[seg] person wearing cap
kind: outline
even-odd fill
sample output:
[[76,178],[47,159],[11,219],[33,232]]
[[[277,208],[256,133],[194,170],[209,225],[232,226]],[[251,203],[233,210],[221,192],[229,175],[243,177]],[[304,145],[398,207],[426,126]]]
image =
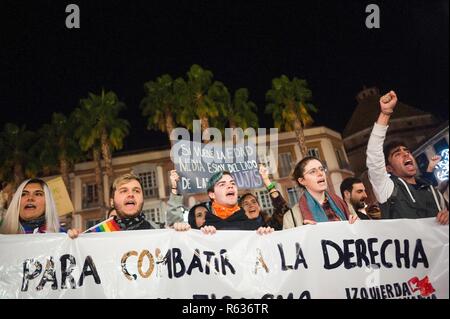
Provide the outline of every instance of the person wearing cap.
[[[212,175],[207,184],[207,190],[210,201],[201,204],[201,206],[206,208],[205,219],[205,223],[201,229],[204,233],[213,233],[217,230],[256,230],[260,234],[271,233],[274,229],[270,227],[264,227],[264,223],[257,219],[249,219],[245,213],[245,210],[238,205],[238,190],[234,179],[230,173],[226,171],[220,171]],[[177,195],[177,184],[179,177],[175,170],[171,170],[171,174],[172,192],[168,204],[169,207],[166,216],[166,224],[180,231],[180,227],[190,228],[189,224],[183,223],[182,211],[184,211],[182,203],[182,195]]]

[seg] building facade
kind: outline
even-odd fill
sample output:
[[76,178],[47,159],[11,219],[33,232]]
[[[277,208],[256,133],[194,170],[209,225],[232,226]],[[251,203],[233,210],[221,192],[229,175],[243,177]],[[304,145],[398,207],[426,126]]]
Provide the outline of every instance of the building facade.
[[[171,189],[169,175],[174,166],[171,160],[169,148],[158,150],[144,150],[114,155],[113,168],[116,176],[131,172],[139,176],[143,184],[144,200],[143,210],[149,220],[157,227],[164,227],[165,213]],[[105,187],[102,194],[97,194],[93,161],[76,164],[73,172],[70,177],[71,183],[72,199],[75,211],[72,215],[71,226],[84,230],[105,219],[108,207],[109,197],[109,190]],[[328,180],[330,190],[338,194],[341,181],[345,178],[353,175],[349,165],[341,135],[336,132],[325,127],[306,128],[304,132],[309,155],[316,156],[325,162],[328,170]],[[293,206],[298,202],[298,186],[291,178],[291,174],[296,164],[301,158],[299,145],[293,131],[278,134],[278,143],[276,150],[270,150],[270,156],[277,153],[277,170],[271,177],[286,200]],[[257,194],[261,207],[270,213],[273,209],[266,189],[250,190]],[[206,193],[204,194],[186,194],[185,199],[185,206],[190,207],[198,202],[208,200]],[[109,185],[111,181],[104,174],[103,179],[104,185]],[[98,196],[102,196],[105,205],[100,208]],[[241,193],[249,190],[241,190]],[[269,141],[270,137],[265,138]]]

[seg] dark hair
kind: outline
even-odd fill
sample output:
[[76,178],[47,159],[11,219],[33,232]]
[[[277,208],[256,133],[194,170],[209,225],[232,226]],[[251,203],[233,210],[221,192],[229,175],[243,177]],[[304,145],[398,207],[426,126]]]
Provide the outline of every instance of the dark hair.
[[345,191],[349,191],[351,194],[352,188],[353,190],[353,185],[358,183],[362,183],[361,179],[353,177],[349,177],[345,179],[344,179],[341,184],[340,186],[340,190],[342,198],[343,199],[345,198],[344,193]]
[[228,171],[220,171],[213,174],[208,181],[207,186],[207,192],[214,192],[214,188],[218,181],[225,175],[227,175],[232,176],[230,172]]
[[304,176],[304,170],[306,166],[310,161],[315,160],[319,161],[322,165],[324,165],[322,161],[318,158],[313,156],[307,156],[297,163],[294,169],[294,171],[292,175],[292,179],[301,187],[304,188],[304,186],[299,183],[298,180],[299,178],[303,178]]
[[248,192],[240,196],[239,201],[238,199],[238,204],[241,208],[242,206],[242,202],[244,201],[245,197],[250,196],[251,196],[256,199],[256,200],[258,203],[259,206],[259,201],[256,195],[250,192]]
[[207,207],[206,203],[200,203],[195,205],[189,209],[188,218],[188,222],[192,229],[198,229],[204,225],[198,227],[195,220],[195,212],[196,208],[201,207],[207,208],[205,209],[208,210],[208,205]]
[[385,164],[388,165],[389,163],[388,159],[389,159],[390,154],[392,151],[394,149],[398,147],[404,146],[404,147],[408,148],[405,142],[404,142],[400,140],[394,140],[389,142],[384,145],[383,150],[385,160]]

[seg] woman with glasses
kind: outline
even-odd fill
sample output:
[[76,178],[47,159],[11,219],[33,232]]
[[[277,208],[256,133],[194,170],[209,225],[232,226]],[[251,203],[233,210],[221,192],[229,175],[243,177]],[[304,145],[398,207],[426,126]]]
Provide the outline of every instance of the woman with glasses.
[[303,220],[303,224],[314,224],[318,222],[339,221],[348,220],[351,224],[355,222],[357,217],[351,215],[346,204],[341,198],[327,190],[328,188],[326,174],[326,169],[321,161],[317,158],[308,156],[302,159],[296,166],[293,174],[293,178],[304,191],[299,200],[299,209]]

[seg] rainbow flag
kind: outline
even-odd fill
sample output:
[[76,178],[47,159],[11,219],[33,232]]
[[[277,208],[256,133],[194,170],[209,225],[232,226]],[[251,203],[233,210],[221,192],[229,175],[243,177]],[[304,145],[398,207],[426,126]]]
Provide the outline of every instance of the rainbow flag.
[[121,229],[119,225],[114,219],[113,217],[110,218],[90,228],[83,233],[100,232],[109,232],[120,231]]

